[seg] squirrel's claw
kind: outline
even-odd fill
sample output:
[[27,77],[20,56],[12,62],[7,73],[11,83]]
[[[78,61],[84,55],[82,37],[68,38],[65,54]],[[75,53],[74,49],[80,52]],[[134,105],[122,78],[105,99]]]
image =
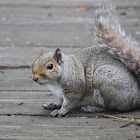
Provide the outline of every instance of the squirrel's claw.
[[53,103],[46,103],[48,104],[44,104],[41,106],[45,108],[44,109],[50,110],[59,109],[60,107],[61,106]]

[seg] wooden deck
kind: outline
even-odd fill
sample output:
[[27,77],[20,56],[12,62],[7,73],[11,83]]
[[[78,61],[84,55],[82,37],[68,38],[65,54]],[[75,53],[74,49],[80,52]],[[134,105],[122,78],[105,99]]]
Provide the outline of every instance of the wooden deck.
[[[92,41],[89,38],[86,27],[92,20],[95,9],[99,6],[106,5],[111,3],[117,6],[118,13],[120,17],[120,21],[127,33],[140,42],[140,0],[124,0],[120,1],[114,0],[0,0],[0,139],[23,139],[21,140],[29,139],[38,140],[42,139],[47,140],[65,140],[69,139],[78,140],[91,140],[95,139],[108,140],[129,140],[140,139],[140,127],[133,124],[123,128],[119,128],[123,125],[129,123],[124,121],[117,121],[113,119],[104,117],[95,113],[90,114],[75,110],[66,115],[66,117],[60,118],[53,118],[48,116],[50,112],[45,110],[40,106],[47,102],[56,102],[57,100],[54,94],[44,87],[36,84],[30,79],[32,61],[39,55],[40,49],[40,44],[43,44],[45,52],[53,51],[57,48],[59,48],[65,53],[72,53],[82,48],[93,45]],[[130,119],[135,118],[140,118],[140,110],[124,113],[109,112],[106,114],[123,117],[126,117]]]

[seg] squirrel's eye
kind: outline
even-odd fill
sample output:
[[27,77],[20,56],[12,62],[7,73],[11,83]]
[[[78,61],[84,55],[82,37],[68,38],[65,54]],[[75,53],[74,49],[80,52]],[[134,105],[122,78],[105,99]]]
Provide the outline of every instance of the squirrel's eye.
[[49,70],[53,69],[53,64],[49,64],[47,67],[47,69],[51,69]]

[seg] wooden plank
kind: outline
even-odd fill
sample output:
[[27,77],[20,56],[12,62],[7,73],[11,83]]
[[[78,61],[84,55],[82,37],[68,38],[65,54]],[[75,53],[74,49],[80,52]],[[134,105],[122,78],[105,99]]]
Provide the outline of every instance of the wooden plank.
[[[50,111],[47,111],[41,108],[42,104],[50,102],[57,102],[57,99],[55,95],[48,91],[50,90],[45,86],[42,86],[37,84],[30,79],[29,76],[31,72],[31,69],[17,69],[7,70],[5,69],[0,75],[0,115],[9,114],[31,115],[49,115]],[[88,114],[75,110],[68,114],[68,116],[95,116],[98,114],[91,113],[93,114]],[[117,115],[125,117],[134,118],[135,116],[140,117],[138,111],[134,112],[122,113],[117,113]]]
[[[28,26],[25,24],[34,25],[34,27],[37,23],[43,25],[49,23],[55,24],[56,23],[85,23],[89,22],[91,17],[94,16],[94,15],[96,8],[88,7],[84,7],[88,9],[86,9],[82,11],[76,7],[62,7],[64,8],[54,7],[42,8],[38,7],[32,8],[20,7],[16,6],[18,7],[1,7],[0,10],[0,25],[7,25],[16,26],[21,25]],[[133,8],[120,9],[119,7],[116,7],[119,14],[123,17],[122,20],[127,17],[132,18],[139,18],[139,9]]]
[[[0,69],[3,68],[17,67],[18,68],[22,67],[25,68],[31,67],[31,66],[36,58],[40,55],[41,47],[42,46],[35,45],[31,45],[32,46],[37,46],[35,47],[30,47],[30,46],[29,44],[28,47],[0,47]],[[73,53],[81,49],[82,48],[75,48],[75,46],[69,46],[66,48],[61,48],[62,53],[69,54],[69,53]],[[44,53],[51,52],[55,52],[56,48],[54,47],[49,47],[51,48],[45,47],[43,47]]]
[[1,123],[0,132],[0,138],[3,139],[18,139],[23,140],[30,139],[35,140],[39,139],[44,140],[68,140],[72,139],[77,140],[89,140],[94,139],[111,140],[126,139],[136,139],[136,136],[139,136],[139,129],[140,128],[135,125],[129,126],[124,128],[120,128],[120,126],[124,125],[124,122],[121,122],[115,121],[111,119],[87,118],[83,117],[79,118],[54,118],[30,116],[31,117],[25,116],[9,116],[11,117],[5,116],[0,116],[0,125]]
[[35,83],[30,77],[31,73],[31,69],[16,69],[18,70],[14,69],[10,70],[11,69],[7,70],[6,69],[4,70],[0,73],[0,88],[1,92],[3,90],[14,90],[14,91],[18,90],[22,91],[23,90],[32,90],[30,91],[39,90],[45,90],[45,91],[49,89],[45,86],[42,86],[38,84]]
[[[38,42],[40,42],[49,46],[59,47],[76,46],[89,46],[92,44],[89,40],[88,34],[85,28],[85,25],[90,24],[92,20],[91,15],[94,15],[94,12],[95,8],[89,8],[89,10],[82,12],[76,12],[76,7],[68,8],[65,7],[63,8],[48,7],[43,9],[39,7],[31,8],[27,8],[26,10],[26,6],[21,7],[15,6],[17,7],[11,7],[3,6],[0,10],[0,20],[1,18],[0,25],[0,46],[21,47],[25,47],[27,41]],[[124,27],[126,27],[126,30],[130,31],[132,35],[133,36],[138,38],[138,40],[140,39],[138,34],[135,34],[135,30],[139,32],[140,28],[140,22],[139,9],[132,8],[128,8],[126,9],[119,9],[119,13],[121,14],[120,19],[121,22]],[[18,4],[29,3],[29,5],[33,2],[31,1],[21,2],[15,1],[17,5]],[[6,3],[10,5],[11,1],[8,1],[4,2],[2,3]],[[87,1],[83,1],[86,3],[91,2],[91,1],[86,2]],[[55,4],[58,1],[54,1]],[[14,1],[11,2],[14,4]],[[37,4],[39,4],[38,1]]]
[[42,107],[43,104],[50,102],[57,102],[57,98],[50,92],[44,91],[40,92],[34,91],[1,91],[0,94],[0,114],[2,115],[6,114],[13,115],[11,114],[21,115],[25,115],[23,114],[30,115],[49,115],[50,111],[44,110]]
[[[0,27],[1,32],[0,33],[0,46],[17,47],[21,47],[30,46],[25,43],[29,41],[34,42],[40,42],[43,44],[47,44],[48,46],[52,46],[56,48],[58,47],[62,47],[64,48],[72,46],[81,47],[91,46],[91,41],[87,32],[83,25],[62,24],[60,24],[59,26],[57,23],[56,26],[52,25],[44,27],[36,27],[38,28],[32,27]],[[125,28],[133,37],[137,37],[138,40],[140,40],[140,35],[135,33],[138,32],[140,31],[140,27],[131,27],[131,29],[130,26]],[[9,40],[11,41],[6,41]]]
[[[27,42],[29,41],[34,42],[40,42],[49,46],[59,47],[74,46],[81,46],[89,44],[88,41],[89,40],[87,36],[88,36],[87,32],[86,32],[84,27],[80,27],[83,25],[79,25],[65,24],[56,24],[55,26],[53,25],[45,25],[45,27],[21,27],[23,26],[17,27],[0,27],[1,32],[0,33],[0,46],[8,46],[12,47],[16,46],[20,47],[27,46],[26,43]],[[11,41],[6,41],[9,40]]]
[[[0,47],[0,57],[1,57],[0,61],[0,65],[9,65],[20,66],[18,65],[24,66],[29,65],[31,66],[35,58],[39,55],[40,47],[41,46],[36,45],[26,44],[28,41],[36,43],[40,42],[41,44],[45,44],[49,47],[44,48],[44,52],[56,51],[54,50],[57,48],[61,48],[62,52],[65,53],[73,53],[79,50],[80,48],[89,47],[93,44],[95,45],[95,44],[91,42],[93,41],[88,35],[87,31],[81,28],[78,28],[81,26],[76,26],[68,29],[68,28],[61,30],[64,27],[60,26],[57,26],[56,30],[53,29],[53,25],[49,28],[48,26],[49,31],[44,31],[43,28],[17,28],[12,28],[12,31],[8,30],[8,28],[4,27],[6,28],[1,29],[0,36],[0,42],[1,46],[3,44],[11,47]],[[126,32],[129,36],[129,34],[134,38],[139,41],[140,40],[140,36],[139,31],[140,33],[140,27],[131,27],[131,29],[129,25],[129,27],[125,27]],[[9,32],[8,38],[12,39],[15,35],[16,39],[16,40],[11,39],[13,40],[11,42],[7,42],[5,37],[6,29],[8,33]],[[18,30],[16,35],[12,34],[12,32],[17,29]],[[125,21],[130,22],[130,18]],[[37,34],[38,35],[40,36],[38,38]],[[39,31],[38,33],[38,29],[40,29]],[[22,32],[23,34],[20,33]],[[75,49],[70,49],[73,48]]]
[[[0,91],[0,115],[26,115],[31,116],[29,115],[36,116],[49,116],[49,112],[50,114],[51,110],[46,110],[43,108],[42,107],[43,104],[51,102],[57,103],[58,101],[58,100],[55,94],[51,92],[45,90],[43,91],[37,90],[33,91],[29,90],[25,89],[27,90],[17,91]],[[85,113],[78,108],[78,109],[73,110],[66,115],[68,117],[75,117],[79,116],[79,117],[83,116],[88,117],[100,117],[102,116],[95,113]],[[134,117],[140,118],[139,110],[135,111],[127,112],[124,113],[112,112],[107,112],[104,114],[116,115],[122,117],[126,117],[131,119],[132,118],[136,118]],[[103,115],[102,117],[104,117]]]
[[39,0],[41,1],[35,0],[28,0],[22,1],[14,0],[10,1],[12,0],[1,0],[1,6],[9,6],[18,7],[16,6],[24,7],[22,6],[31,8],[36,7],[47,8],[51,6],[59,7],[63,7],[80,6],[88,6],[93,7],[105,4],[111,4],[109,3],[115,4],[119,6],[124,8],[125,7],[138,7],[140,4],[139,0],[132,0],[134,1],[128,0],[119,1],[113,0],[99,0],[101,1],[97,0],[75,0],[77,1],[73,0],[69,1],[65,0]]

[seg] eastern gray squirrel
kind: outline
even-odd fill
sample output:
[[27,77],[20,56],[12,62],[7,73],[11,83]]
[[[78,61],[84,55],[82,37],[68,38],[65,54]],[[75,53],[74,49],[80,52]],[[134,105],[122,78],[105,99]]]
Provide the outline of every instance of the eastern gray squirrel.
[[83,105],[82,110],[88,112],[98,112],[107,110],[111,110],[126,111],[136,108],[140,108],[140,48],[138,43],[134,41],[129,37],[127,37],[122,29],[120,24],[117,18],[114,5],[100,8],[95,11],[95,15],[93,23],[91,25],[91,33],[95,41],[96,47],[85,48],[79,51],[74,54],[65,54],[61,53],[60,49],[56,49],[55,53],[51,52],[42,54],[34,61],[32,68],[32,79],[36,82],[40,84],[45,84],[49,86],[52,91],[56,94],[59,100],[59,104],[52,103],[44,104],[43,107],[47,109],[51,109],[54,110],[49,114],[52,116],[56,116],[60,117],[63,116],[75,107]]

